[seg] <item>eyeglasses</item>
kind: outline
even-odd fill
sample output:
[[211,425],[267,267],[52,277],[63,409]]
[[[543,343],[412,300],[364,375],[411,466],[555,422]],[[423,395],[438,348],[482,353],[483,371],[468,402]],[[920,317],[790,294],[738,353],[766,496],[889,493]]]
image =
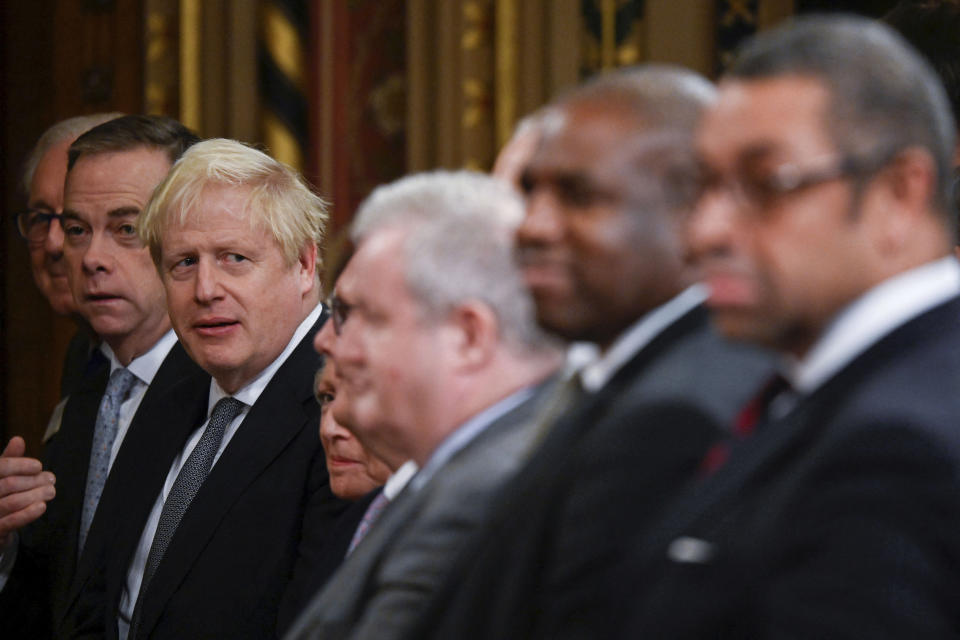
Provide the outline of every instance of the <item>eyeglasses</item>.
[[30,245],[40,245],[44,243],[49,231],[51,222],[55,220],[58,224],[62,224],[63,215],[39,209],[29,209],[19,212],[15,216],[15,220],[18,232]]
[[761,210],[775,205],[778,200],[787,196],[830,181],[854,177],[864,177],[873,173],[886,164],[893,154],[886,153],[867,158],[843,156],[812,162],[817,168],[807,169],[797,163],[784,163],[771,170],[748,166],[742,167],[734,176],[725,176],[706,167],[701,168],[700,197],[724,189],[744,207],[753,210]]
[[348,318],[353,306],[345,302],[336,293],[332,293],[325,302],[330,311],[335,335],[340,336],[344,324]]

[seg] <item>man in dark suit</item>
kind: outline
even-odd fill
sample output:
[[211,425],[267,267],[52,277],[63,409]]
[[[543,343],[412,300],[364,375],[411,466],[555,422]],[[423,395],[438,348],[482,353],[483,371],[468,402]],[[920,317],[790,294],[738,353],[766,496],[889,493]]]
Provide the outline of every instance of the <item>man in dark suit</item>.
[[164,285],[172,324],[187,352],[213,378],[203,391],[201,417],[183,430],[179,426],[143,445],[155,448],[159,463],[144,477],[104,498],[131,505],[100,568],[79,593],[69,621],[74,636],[137,638],[263,638],[277,634],[277,610],[297,563],[316,556],[334,517],[345,505],[331,495],[317,430],[319,408],[313,397],[312,380],[319,363],[310,341],[326,316],[319,295],[317,246],[327,219],[325,203],[311,192],[292,170],[262,153],[233,140],[209,140],[196,145],[175,165],[138,222],[138,233],[148,245]]
[[446,571],[459,546],[483,518],[488,504],[523,460],[536,436],[535,415],[561,361],[561,351],[535,327],[532,304],[511,256],[511,232],[522,216],[522,202],[513,190],[489,176],[467,172],[414,175],[376,190],[359,210],[351,232],[358,248],[336,284],[332,321],[317,340],[336,364],[349,423],[371,452],[390,460],[397,451],[420,467],[292,628],[289,638],[391,638],[403,636]]
[[[12,563],[0,600],[0,625],[9,626],[4,636],[44,637],[59,614],[83,554],[92,555],[104,541],[98,534],[88,535],[93,528],[107,532],[122,522],[122,515],[106,516],[97,510],[101,492],[128,435],[133,439],[174,381],[202,374],[178,345],[167,316],[163,290],[146,248],[132,237],[133,224],[150,195],[175,160],[198,137],[170,118],[129,116],[101,124],[77,139],[70,147],[63,208],[66,239],[63,252],[76,309],[102,338],[103,363],[95,374],[84,378],[65,402],[59,431],[48,441],[44,473],[6,478],[22,501],[34,493],[34,503],[22,510],[44,513],[43,517],[4,549],[4,559]],[[126,381],[125,388],[107,392],[109,379]],[[49,233],[47,246],[64,235]],[[52,484],[30,489],[33,483],[44,481]],[[54,475],[59,491],[51,498]],[[35,495],[40,488],[50,488],[49,494]],[[55,277],[50,291],[57,292]],[[36,616],[32,622],[21,617]],[[50,499],[44,510],[43,499]]]
[[575,89],[539,114],[542,140],[519,178],[527,197],[526,217],[517,234],[518,255],[542,326],[569,341],[584,340],[596,343],[602,355],[577,375],[584,392],[571,408],[557,418],[542,444],[501,497],[487,522],[464,549],[440,593],[410,637],[462,638],[595,637],[600,626],[620,616],[618,584],[610,577],[638,532],[667,498],[694,474],[705,451],[719,435],[715,423],[728,421],[768,366],[764,357],[727,345],[708,327],[702,293],[685,261],[678,227],[693,201],[696,171],[692,155],[692,131],[705,105],[713,99],[713,86],[695,74],[672,68],[651,66],[619,71]]
[[623,637],[708,638],[947,638],[960,632],[960,431],[957,427],[960,414],[960,268],[951,254],[954,222],[949,206],[954,126],[943,90],[929,67],[890,29],[863,19],[811,17],[757,37],[743,51],[721,85],[718,103],[706,116],[697,143],[705,173],[703,196],[690,222],[690,247],[705,268],[713,316],[726,335],[772,347],[783,355],[789,389],[773,398],[756,429],[715,473],[685,493],[637,547],[622,586],[634,595],[636,618]]

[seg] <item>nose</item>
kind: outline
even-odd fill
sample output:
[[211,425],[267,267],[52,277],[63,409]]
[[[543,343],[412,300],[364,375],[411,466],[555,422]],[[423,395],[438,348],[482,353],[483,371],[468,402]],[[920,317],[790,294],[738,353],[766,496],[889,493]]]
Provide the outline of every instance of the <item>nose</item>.
[[195,299],[200,303],[208,304],[222,297],[222,289],[219,279],[219,273],[212,261],[206,260],[201,257],[198,260],[196,272],[195,289]]
[[328,355],[331,353],[336,338],[333,326],[333,320],[329,316],[315,336],[313,343],[314,348],[319,354]]
[[59,220],[51,220],[49,226],[48,231],[44,240],[44,249],[47,257],[53,260],[59,260],[63,254],[64,237],[63,230]]
[[728,192],[724,190],[717,190],[703,196],[692,211],[685,224],[685,236],[688,249],[695,262],[709,256],[729,253],[734,237],[737,219],[736,206]]
[[320,423],[320,431],[321,437],[330,442],[337,440],[348,440],[354,438],[353,434],[337,422],[333,416],[333,405],[337,402],[334,400],[326,407],[323,410]]
[[563,215],[555,198],[549,190],[544,188],[536,188],[528,196],[526,214],[516,232],[516,238],[518,246],[543,245],[559,241],[562,237],[564,232]]
[[82,265],[84,272],[91,274],[98,272],[112,272],[114,265],[114,257],[110,242],[104,234],[95,232],[91,234],[90,241],[83,250]]

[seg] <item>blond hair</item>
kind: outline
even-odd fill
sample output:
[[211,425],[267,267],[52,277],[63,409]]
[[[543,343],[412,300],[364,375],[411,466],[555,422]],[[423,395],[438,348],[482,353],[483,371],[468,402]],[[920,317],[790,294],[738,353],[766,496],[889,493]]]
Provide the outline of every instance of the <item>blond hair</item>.
[[300,175],[291,168],[262,152],[235,140],[216,138],[199,142],[187,150],[156,189],[137,221],[137,232],[149,248],[155,264],[160,265],[163,232],[172,224],[183,225],[193,213],[205,188],[211,185],[247,188],[249,192],[246,203],[246,210],[252,222],[266,231],[277,242],[288,266],[295,264],[303,250],[308,245],[320,246],[328,219],[327,202],[312,192]]

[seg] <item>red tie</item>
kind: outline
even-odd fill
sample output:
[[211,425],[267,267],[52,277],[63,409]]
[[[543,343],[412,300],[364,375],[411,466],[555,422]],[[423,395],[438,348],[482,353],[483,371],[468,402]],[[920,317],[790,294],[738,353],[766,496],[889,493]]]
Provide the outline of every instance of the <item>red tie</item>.
[[773,376],[762,386],[760,390],[745,406],[735,418],[731,436],[714,444],[706,453],[700,467],[701,475],[706,476],[712,474],[725,464],[730,454],[731,440],[741,440],[751,436],[757,425],[766,415],[770,405],[774,399],[783,392],[790,388],[790,383],[779,373]]

